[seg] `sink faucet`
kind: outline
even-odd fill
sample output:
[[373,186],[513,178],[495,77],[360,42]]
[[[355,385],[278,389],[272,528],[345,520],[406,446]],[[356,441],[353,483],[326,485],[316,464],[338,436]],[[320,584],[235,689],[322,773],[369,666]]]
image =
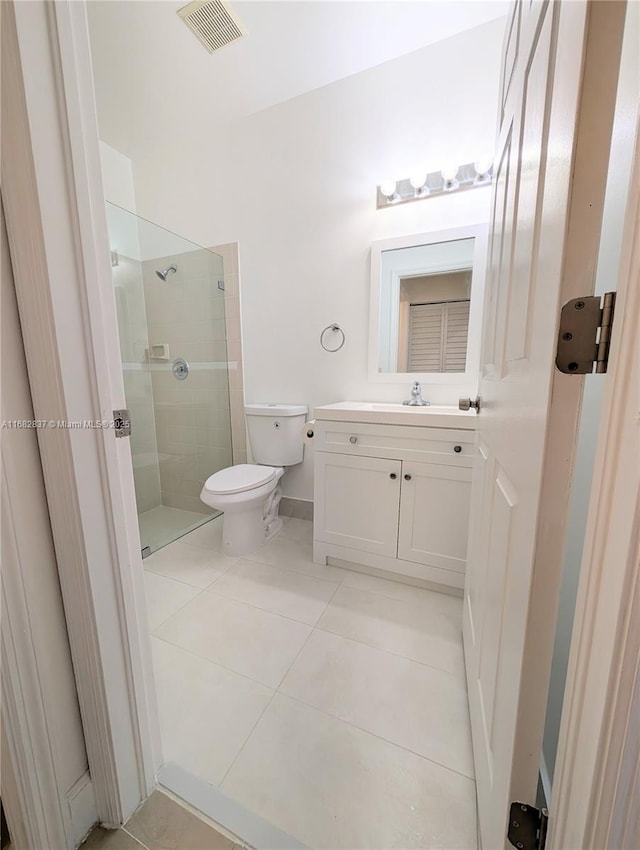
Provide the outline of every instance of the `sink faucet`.
[[411,399],[407,400],[403,402],[404,405],[413,406],[429,406],[430,402],[422,399],[421,392],[422,392],[420,383],[418,381],[414,381],[412,386],[411,393]]

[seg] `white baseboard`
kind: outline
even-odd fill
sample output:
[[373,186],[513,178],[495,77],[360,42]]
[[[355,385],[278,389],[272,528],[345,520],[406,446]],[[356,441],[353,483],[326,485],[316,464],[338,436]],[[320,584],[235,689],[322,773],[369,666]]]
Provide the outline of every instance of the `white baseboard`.
[[367,568],[383,571],[406,583],[424,582],[423,586],[433,589],[442,589],[446,592],[462,596],[464,587],[464,573],[398,559],[321,541],[313,538],[313,561],[322,565],[339,560],[352,565],[350,569]]

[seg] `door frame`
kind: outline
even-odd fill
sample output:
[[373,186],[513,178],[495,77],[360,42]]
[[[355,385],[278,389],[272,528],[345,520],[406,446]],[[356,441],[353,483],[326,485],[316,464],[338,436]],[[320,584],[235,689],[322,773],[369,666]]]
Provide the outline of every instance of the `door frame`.
[[[36,417],[73,420],[110,418],[112,409],[125,406],[103,199],[85,2],[35,0],[27,4],[2,4],[16,35],[14,60],[21,59],[22,69],[14,62],[12,82],[18,96],[10,106],[15,139],[2,154],[8,166],[3,181],[18,297]],[[98,431],[41,430],[39,439],[91,773],[101,822],[111,827],[121,824],[152,789],[162,759],[150,656],[129,444],[107,429]],[[630,817],[634,807],[627,788],[602,781],[637,747],[625,722],[639,683],[632,677],[637,659],[636,637],[628,627],[627,603],[638,580],[638,562],[631,557],[639,529],[632,522],[614,542],[606,537],[618,503],[632,488],[638,505],[638,480],[624,451],[615,449],[633,401],[624,387],[633,358],[633,330],[640,325],[640,295],[625,285],[638,266],[640,149],[636,151],[633,201],[627,215],[624,268],[620,282],[621,300],[607,385],[607,414],[600,429],[599,452],[592,493],[591,521],[585,547],[559,747],[550,847],[586,850],[613,825],[609,811]],[[613,675],[617,685],[606,701],[601,684]],[[640,787],[635,783],[635,806],[640,805]],[[628,559],[618,558],[622,544],[627,548]],[[588,807],[578,788],[594,803]],[[593,637],[605,640],[606,653]],[[608,593],[602,593],[605,568]]]
[[630,847],[624,840],[640,822],[637,814],[640,803],[640,738],[632,727],[631,717],[637,717],[640,704],[640,574],[640,348],[637,337],[640,326],[640,129],[637,125],[634,160],[625,220],[617,293],[616,316],[598,440],[575,613],[552,796],[549,844],[553,848],[589,850]]
[[[2,138],[2,191],[35,418],[47,422],[113,422],[113,408],[126,407],[117,345],[118,333],[111,281],[85,3],[39,1],[31,3],[2,3],[2,88],[3,126],[13,129]],[[129,440],[115,440],[113,427],[72,429],[45,427],[37,432],[91,779],[95,795],[98,821],[109,827],[121,826],[153,789],[162,760],[145,602]],[[33,810],[23,792],[19,793],[22,811]],[[52,831],[57,829],[49,812],[42,813]],[[22,732],[8,723],[7,738]],[[45,842],[30,847],[55,846]]]

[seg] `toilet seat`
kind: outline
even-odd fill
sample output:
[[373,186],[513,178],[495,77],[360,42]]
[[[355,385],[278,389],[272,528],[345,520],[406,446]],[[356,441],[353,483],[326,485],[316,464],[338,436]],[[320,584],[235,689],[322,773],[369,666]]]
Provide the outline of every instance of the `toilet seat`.
[[238,464],[215,473],[206,480],[203,489],[213,495],[229,495],[244,492],[255,489],[270,482],[276,478],[277,469],[273,467],[250,464]]

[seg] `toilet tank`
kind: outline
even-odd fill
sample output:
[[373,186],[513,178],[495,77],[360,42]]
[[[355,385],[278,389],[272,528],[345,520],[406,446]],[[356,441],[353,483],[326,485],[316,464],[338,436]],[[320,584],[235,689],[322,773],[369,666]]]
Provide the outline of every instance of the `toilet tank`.
[[273,466],[288,466],[303,462],[303,427],[309,409],[303,405],[271,404],[250,404],[245,406],[248,435],[253,457],[255,463]]

